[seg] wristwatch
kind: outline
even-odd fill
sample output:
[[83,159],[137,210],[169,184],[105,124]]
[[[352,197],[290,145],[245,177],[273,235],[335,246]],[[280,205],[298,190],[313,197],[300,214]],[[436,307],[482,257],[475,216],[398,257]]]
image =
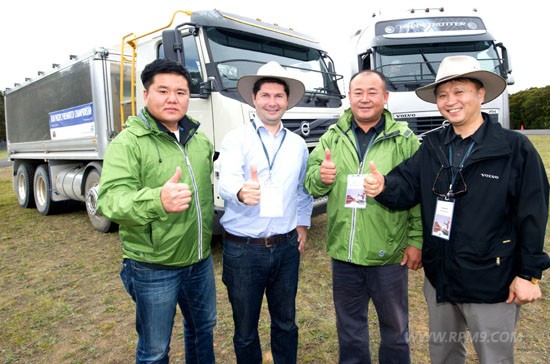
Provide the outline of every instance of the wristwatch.
[[538,284],[539,280],[540,279],[530,276],[532,275],[524,274],[518,274],[517,276],[521,278],[529,281],[533,284]]

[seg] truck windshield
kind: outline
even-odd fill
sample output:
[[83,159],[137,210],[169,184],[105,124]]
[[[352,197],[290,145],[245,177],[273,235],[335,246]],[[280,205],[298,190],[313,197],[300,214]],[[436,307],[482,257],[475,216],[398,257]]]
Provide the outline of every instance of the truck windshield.
[[383,46],[377,47],[375,51],[376,70],[382,72],[387,78],[389,91],[412,91],[421,86],[434,82],[441,61],[447,56],[460,55],[468,55],[477,59],[480,63],[482,69],[492,71],[506,78],[502,66],[502,61],[492,42],[488,41],[477,41],[475,42],[440,43]]
[[304,83],[307,94],[323,97],[331,97],[341,98],[338,82],[343,77],[330,71],[324,55],[320,50],[247,33],[226,29],[209,27],[206,31],[212,61],[216,66],[224,90],[236,89],[238,79],[245,75],[256,74],[259,67],[269,61],[275,61],[281,64],[288,71],[290,76],[300,80]]

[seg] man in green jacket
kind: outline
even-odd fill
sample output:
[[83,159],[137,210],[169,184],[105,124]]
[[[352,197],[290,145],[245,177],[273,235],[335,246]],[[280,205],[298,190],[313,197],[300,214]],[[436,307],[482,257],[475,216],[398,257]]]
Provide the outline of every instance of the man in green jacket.
[[386,172],[414,154],[419,146],[418,140],[405,122],[395,122],[390,112],[384,108],[388,98],[385,76],[375,71],[362,71],[351,78],[349,90],[350,109],[320,138],[320,142],[310,155],[305,183],[306,190],[314,196],[328,195],[327,213],[328,217],[327,251],[332,260],[333,296],[336,314],[340,363],[370,363],[368,320],[368,306],[371,298],[377,311],[381,334],[381,342],[379,350],[379,363],[410,363],[410,354],[408,335],[408,269],[421,269],[422,234],[419,205],[412,209],[394,212],[387,209],[372,199],[367,199],[363,189],[365,173],[369,172],[368,161],[375,160],[379,168]]
[[136,354],[136,363],[167,363],[176,306],[179,305],[184,318],[185,357],[187,363],[214,363],[213,332],[217,317],[213,264],[210,252],[213,212],[213,194],[211,184],[213,145],[199,129],[199,123],[186,115],[190,97],[190,75],[182,65],[172,61],[159,59],[146,66],[141,75],[146,106],[137,117],[129,117],[125,128],[111,143],[105,155],[98,200],[99,210],[105,216],[120,225],[119,232],[122,243],[123,261],[120,275],[126,289],[136,304],[136,330],[139,336]]

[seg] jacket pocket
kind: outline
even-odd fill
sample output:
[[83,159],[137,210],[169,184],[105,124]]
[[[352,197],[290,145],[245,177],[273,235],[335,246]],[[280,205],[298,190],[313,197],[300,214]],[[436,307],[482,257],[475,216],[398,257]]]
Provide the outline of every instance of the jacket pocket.
[[[170,254],[174,252],[171,250],[176,250],[177,245],[182,243],[186,230],[185,226],[183,225],[181,221],[176,221],[169,217],[168,221],[155,221],[150,224],[150,240],[153,250],[151,254],[158,257],[167,253]],[[177,234],[176,231],[180,231]]]
[[237,259],[242,257],[243,256],[247,246],[246,244],[233,243],[230,240],[224,239],[223,246],[223,258],[226,259]]
[[508,287],[511,281],[514,264],[515,239],[496,239],[489,241],[473,241],[457,240],[452,243],[451,255],[448,260],[449,264],[449,279],[451,283],[450,296],[460,297],[462,302],[497,302],[508,296]]

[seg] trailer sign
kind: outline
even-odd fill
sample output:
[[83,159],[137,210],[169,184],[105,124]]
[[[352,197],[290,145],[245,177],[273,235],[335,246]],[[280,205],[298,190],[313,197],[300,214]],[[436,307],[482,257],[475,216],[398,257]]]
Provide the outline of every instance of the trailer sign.
[[376,35],[388,38],[405,38],[413,35],[419,37],[434,36],[465,35],[484,34],[486,31],[485,25],[481,19],[477,17],[440,17],[436,18],[426,18],[402,19],[387,21],[383,21],[376,24]]
[[92,103],[82,105],[49,113],[51,139],[66,139],[78,137],[94,136],[95,132],[94,127],[94,116]]

